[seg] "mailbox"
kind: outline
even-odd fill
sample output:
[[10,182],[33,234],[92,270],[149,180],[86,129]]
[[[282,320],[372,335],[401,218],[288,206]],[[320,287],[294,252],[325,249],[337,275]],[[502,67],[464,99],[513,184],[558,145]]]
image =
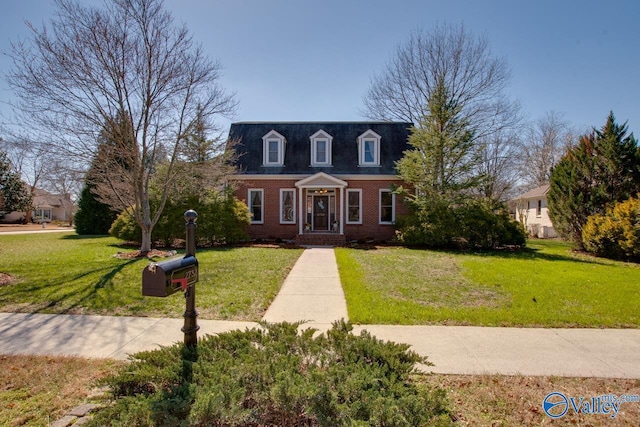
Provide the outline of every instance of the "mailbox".
[[182,258],[178,258],[156,263],[151,263],[143,269],[142,278],[142,295],[149,296],[165,297],[179,291],[184,290],[193,285],[198,281],[198,262],[194,255],[188,255]]

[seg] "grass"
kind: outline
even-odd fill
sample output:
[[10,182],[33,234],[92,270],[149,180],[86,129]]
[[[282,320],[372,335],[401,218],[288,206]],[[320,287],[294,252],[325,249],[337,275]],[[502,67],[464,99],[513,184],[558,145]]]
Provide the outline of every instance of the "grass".
[[[133,249],[121,246],[117,239],[110,237],[82,237],[72,233],[50,233],[52,234],[0,235],[0,271],[14,277],[11,285],[0,286],[0,311],[11,312],[181,317],[184,311],[184,302],[180,294],[162,298],[141,296],[141,271],[149,263],[147,259],[120,259],[113,256]],[[260,319],[277,293],[285,277],[301,253],[299,249],[281,249],[250,247],[197,250],[200,278],[197,286],[197,307],[200,318],[256,321]]]
[[[456,420],[455,425],[468,425],[527,426],[550,425],[551,421],[542,411],[542,401],[547,394],[553,391],[560,391],[569,396],[591,397],[611,393],[618,396],[622,394],[640,394],[640,380],[625,379],[570,378],[485,375],[432,375],[416,375],[415,381],[434,387],[440,387],[446,389],[450,410]],[[51,424],[77,405],[90,401],[95,403],[108,402],[106,397],[88,398],[97,380],[115,372],[118,364],[112,360],[32,356],[0,356],[0,427],[29,426],[37,427]],[[636,403],[626,403],[621,406],[619,415],[613,420],[601,415],[575,415],[570,413],[561,419],[561,424],[616,426],[635,426],[640,418],[640,405]]]
[[449,324],[495,326],[554,327],[625,327],[636,328],[640,326],[640,265],[616,262],[573,253],[567,244],[557,241],[529,241],[529,249],[517,252],[460,253],[402,248],[380,248],[369,250],[338,248],[336,252],[341,279],[347,300],[349,318],[353,323],[372,324]]
[[451,413],[456,421],[453,425],[466,426],[530,426],[553,425],[604,426],[637,426],[640,415],[640,403],[623,403],[616,417],[612,420],[608,415],[592,414],[575,414],[572,409],[563,417],[554,421],[543,412],[542,402],[547,394],[557,391],[568,397],[589,399],[607,394],[622,395],[640,395],[640,379],[612,379],[483,375],[420,375],[417,380],[433,387],[444,388],[447,394]]
[[86,402],[97,380],[115,371],[119,363],[111,360],[60,357],[24,356],[0,356],[0,427],[19,426],[46,426],[51,424],[75,407]]

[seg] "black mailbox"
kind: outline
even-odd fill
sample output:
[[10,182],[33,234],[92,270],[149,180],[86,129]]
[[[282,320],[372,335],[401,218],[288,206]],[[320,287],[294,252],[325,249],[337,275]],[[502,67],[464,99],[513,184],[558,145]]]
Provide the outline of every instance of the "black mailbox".
[[195,256],[189,255],[182,258],[177,258],[157,263],[151,263],[143,270],[142,277],[142,295],[149,296],[165,297],[195,284],[198,280],[198,263]]

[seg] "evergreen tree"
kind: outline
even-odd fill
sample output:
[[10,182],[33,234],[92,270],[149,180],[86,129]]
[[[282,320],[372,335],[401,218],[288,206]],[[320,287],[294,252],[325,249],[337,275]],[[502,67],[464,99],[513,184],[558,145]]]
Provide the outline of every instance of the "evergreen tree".
[[219,134],[214,124],[207,121],[199,106],[198,111],[194,120],[188,126],[181,149],[180,161],[176,163],[175,168],[177,172],[176,177],[171,184],[169,192],[169,198],[181,197],[186,193],[197,197],[201,202],[211,195],[217,193],[223,189],[228,176],[234,172],[229,161],[233,150],[225,150],[226,142],[217,137],[209,138],[207,136]]
[[429,112],[413,130],[408,140],[413,149],[406,152],[397,165],[399,176],[411,186],[411,190],[400,189],[405,195],[411,207],[411,214],[407,217],[398,219],[398,236],[405,244],[435,247],[492,248],[508,245],[523,246],[525,239],[524,232],[504,213],[496,212],[495,206],[473,197],[473,190],[481,185],[482,177],[478,175],[480,158],[478,147],[474,140],[474,132],[468,121],[461,114],[461,107],[450,94],[444,82],[440,81],[429,101]]
[[11,162],[5,152],[0,151],[0,212],[27,211],[31,211],[32,197],[27,187],[22,181],[19,174],[15,171]]
[[80,235],[108,234],[110,228],[117,216],[116,212],[112,211],[108,205],[100,201],[92,191],[95,185],[87,182],[80,195],[78,202],[78,210],[75,215],[74,221],[76,232]]
[[124,115],[119,114],[114,118],[107,121],[104,125],[98,139],[97,151],[85,176],[85,184],[78,201],[78,209],[74,218],[76,232],[81,235],[107,234],[118,213],[111,207],[119,205],[112,200],[114,195],[113,188],[123,186],[126,182],[131,180],[131,165],[134,161],[135,151],[133,141],[127,135],[131,135],[131,123]]
[[569,149],[563,158],[552,170],[548,195],[549,205],[549,213],[555,227],[562,236],[572,241],[577,249],[582,249],[582,229],[590,215],[605,213],[606,209],[617,202],[626,200],[640,192],[640,157],[637,141],[632,134],[626,137],[627,129],[626,123],[621,125],[616,123],[612,111],[601,130],[594,129],[591,133],[581,137],[577,145]]
[[468,121],[461,117],[461,108],[452,99],[444,83],[440,81],[429,102],[429,112],[411,132],[409,142],[413,149],[404,153],[403,157],[396,165],[401,178],[412,185],[417,191],[416,199],[423,198],[459,196],[460,192],[477,184],[479,180],[471,174],[479,160]]
[[190,124],[181,149],[182,153],[182,158],[187,162],[198,164],[202,164],[213,159],[219,150],[217,141],[212,139],[207,139],[207,134],[211,133],[211,130],[203,115],[201,106],[198,106],[198,110],[194,121]]

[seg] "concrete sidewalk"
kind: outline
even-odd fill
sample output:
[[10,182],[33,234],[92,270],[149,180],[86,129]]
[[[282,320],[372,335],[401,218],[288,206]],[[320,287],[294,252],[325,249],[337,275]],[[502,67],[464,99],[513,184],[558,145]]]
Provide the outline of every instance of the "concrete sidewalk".
[[[364,329],[381,339],[411,345],[412,350],[428,358],[435,366],[423,367],[424,371],[448,374],[509,374],[585,377],[640,378],[640,330],[503,328],[436,326],[356,325],[353,330],[357,335]],[[166,319],[142,317],[74,316],[38,314],[0,313],[0,354],[70,355],[86,357],[126,359],[129,354],[171,345],[183,341],[182,319]],[[257,323],[207,320],[197,320],[200,327],[198,338],[231,330],[256,327]]]
[[[102,358],[127,359],[129,355],[140,351],[151,350],[183,341],[184,335],[181,329],[185,320],[174,318],[127,317],[118,317],[87,315],[68,315],[0,313],[0,354],[60,355]],[[251,322],[217,321],[198,319],[199,328],[198,335],[199,339],[207,334],[211,335],[232,330],[254,327],[258,324]]]
[[[365,329],[381,339],[407,344],[420,355],[426,356],[436,366],[424,367],[424,371],[449,374],[508,374],[622,378],[640,378],[640,329],[564,329],[430,326],[356,325],[353,332],[358,333]],[[69,355],[126,359],[129,354],[182,342],[184,336],[181,330],[183,319],[160,319],[156,318],[0,313],[0,354]],[[322,331],[330,327],[331,323],[347,316],[346,304],[340,283],[333,248],[311,248],[304,251],[283,285],[280,292],[264,316],[264,320],[271,322],[290,321],[309,321],[302,327],[314,327]],[[199,337],[231,330],[255,327],[257,323],[206,320],[198,319]]]

